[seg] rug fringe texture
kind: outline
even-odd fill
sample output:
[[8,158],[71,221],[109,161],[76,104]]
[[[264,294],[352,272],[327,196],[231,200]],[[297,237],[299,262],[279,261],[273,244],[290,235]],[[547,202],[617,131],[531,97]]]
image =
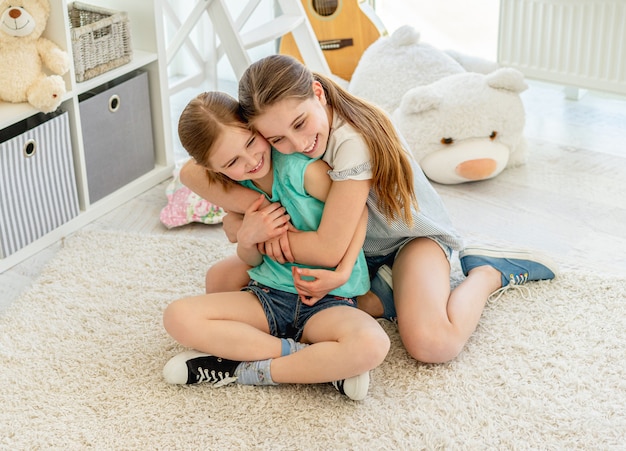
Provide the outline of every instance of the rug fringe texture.
[[[220,388],[171,386],[165,383],[160,372],[166,360],[183,349],[167,335],[161,324],[162,309],[174,299],[203,292],[204,274],[209,265],[235,251],[230,243],[183,236],[125,234],[84,230],[70,237],[36,283],[0,316],[0,448],[16,450],[45,449],[237,449],[404,450],[427,449],[475,450],[492,449],[624,449],[626,426],[626,280],[568,271],[553,281],[529,284],[530,302],[513,291],[487,306],[478,328],[459,357],[446,365],[418,364],[407,355],[392,324],[380,321],[393,342],[385,362],[373,372],[369,395],[362,403],[344,398],[329,385],[283,385],[275,387],[248,387],[235,384]],[[455,266],[455,279],[462,278]]]

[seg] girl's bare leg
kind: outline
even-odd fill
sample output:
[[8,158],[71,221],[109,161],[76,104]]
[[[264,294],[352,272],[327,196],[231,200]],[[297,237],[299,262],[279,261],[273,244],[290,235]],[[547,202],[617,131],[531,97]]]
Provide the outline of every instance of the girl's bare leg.
[[389,337],[375,319],[358,309],[346,306],[327,308],[314,315],[306,324],[302,341],[311,343],[311,345],[293,354],[272,360],[271,365],[272,380],[278,383],[320,383],[349,378],[366,372],[380,365],[386,356],[390,346]]
[[247,270],[251,268],[236,255],[234,255],[216,263],[207,271],[205,280],[206,286],[206,293],[223,293],[237,291],[248,284],[250,279]]
[[475,268],[459,286],[450,292],[450,265],[441,247],[435,241],[425,238],[418,238],[407,244],[399,253],[393,265],[393,288],[400,336],[408,352],[416,359],[423,362],[438,363],[449,361],[459,354],[476,328],[489,295],[494,291],[501,287],[501,275],[499,271],[489,266]]
[[255,295],[249,292],[239,291],[227,293],[215,293],[181,299],[170,304],[164,312],[163,321],[166,331],[181,345],[203,352],[238,361],[261,360],[281,356],[281,340],[269,334],[269,328],[263,308]]
[[306,324],[302,341],[312,344],[293,354],[281,358],[281,339],[270,335],[266,318],[260,303],[254,295],[248,292],[209,294],[178,300],[169,305],[164,313],[164,325],[169,334],[182,345],[201,352],[237,361],[255,361],[272,359],[271,366],[272,379],[277,383],[314,383],[329,382],[362,374],[376,367],[384,360],[390,345],[389,338],[375,319],[358,309],[346,306],[327,308],[314,315]]
[[381,301],[376,294],[369,290],[366,294],[359,296],[357,304],[359,309],[362,310],[370,315],[375,318],[381,318],[384,314],[384,310],[383,305]]

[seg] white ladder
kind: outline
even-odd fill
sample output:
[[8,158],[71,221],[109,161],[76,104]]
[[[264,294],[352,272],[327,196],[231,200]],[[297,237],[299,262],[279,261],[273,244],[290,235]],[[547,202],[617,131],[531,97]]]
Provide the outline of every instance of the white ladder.
[[[230,63],[238,80],[252,61],[248,50],[281,37],[288,33],[292,33],[305,64],[312,70],[327,75],[332,75],[300,0],[276,0],[282,13],[270,21],[242,34],[241,30],[262,0],[249,0],[237,18],[233,20],[224,0],[198,0],[194,7],[183,24],[178,20],[172,6],[165,1],[166,12],[179,27],[167,46],[166,52],[168,66],[184,44],[195,59],[203,59],[189,36],[196,26],[205,11],[208,15],[221,44],[216,48],[215,63],[225,54]],[[170,94],[186,88],[184,80],[179,86],[170,86]]]

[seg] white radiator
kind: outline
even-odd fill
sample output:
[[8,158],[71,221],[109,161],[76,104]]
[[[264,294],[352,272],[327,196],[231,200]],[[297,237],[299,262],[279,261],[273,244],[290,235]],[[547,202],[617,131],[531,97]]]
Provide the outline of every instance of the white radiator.
[[574,87],[626,94],[626,0],[500,0],[500,13],[498,59],[500,64],[518,69],[528,78],[552,82]]

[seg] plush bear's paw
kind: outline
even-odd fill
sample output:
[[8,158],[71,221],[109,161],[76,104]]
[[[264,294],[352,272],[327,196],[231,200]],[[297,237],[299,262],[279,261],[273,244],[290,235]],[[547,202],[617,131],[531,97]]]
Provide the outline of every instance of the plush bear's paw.
[[68,53],[58,48],[53,48],[49,56],[46,60],[47,65],[52,72],[59,75],[63,75],[69,70],[70,66],[70,59]]
[[59,76],[55,75],[53,76],[45,77],[38,80],[28,91],[27,100],[32,106],[45,113],[48,113],[56,110],[61,103],[66,92],[64,80]]

